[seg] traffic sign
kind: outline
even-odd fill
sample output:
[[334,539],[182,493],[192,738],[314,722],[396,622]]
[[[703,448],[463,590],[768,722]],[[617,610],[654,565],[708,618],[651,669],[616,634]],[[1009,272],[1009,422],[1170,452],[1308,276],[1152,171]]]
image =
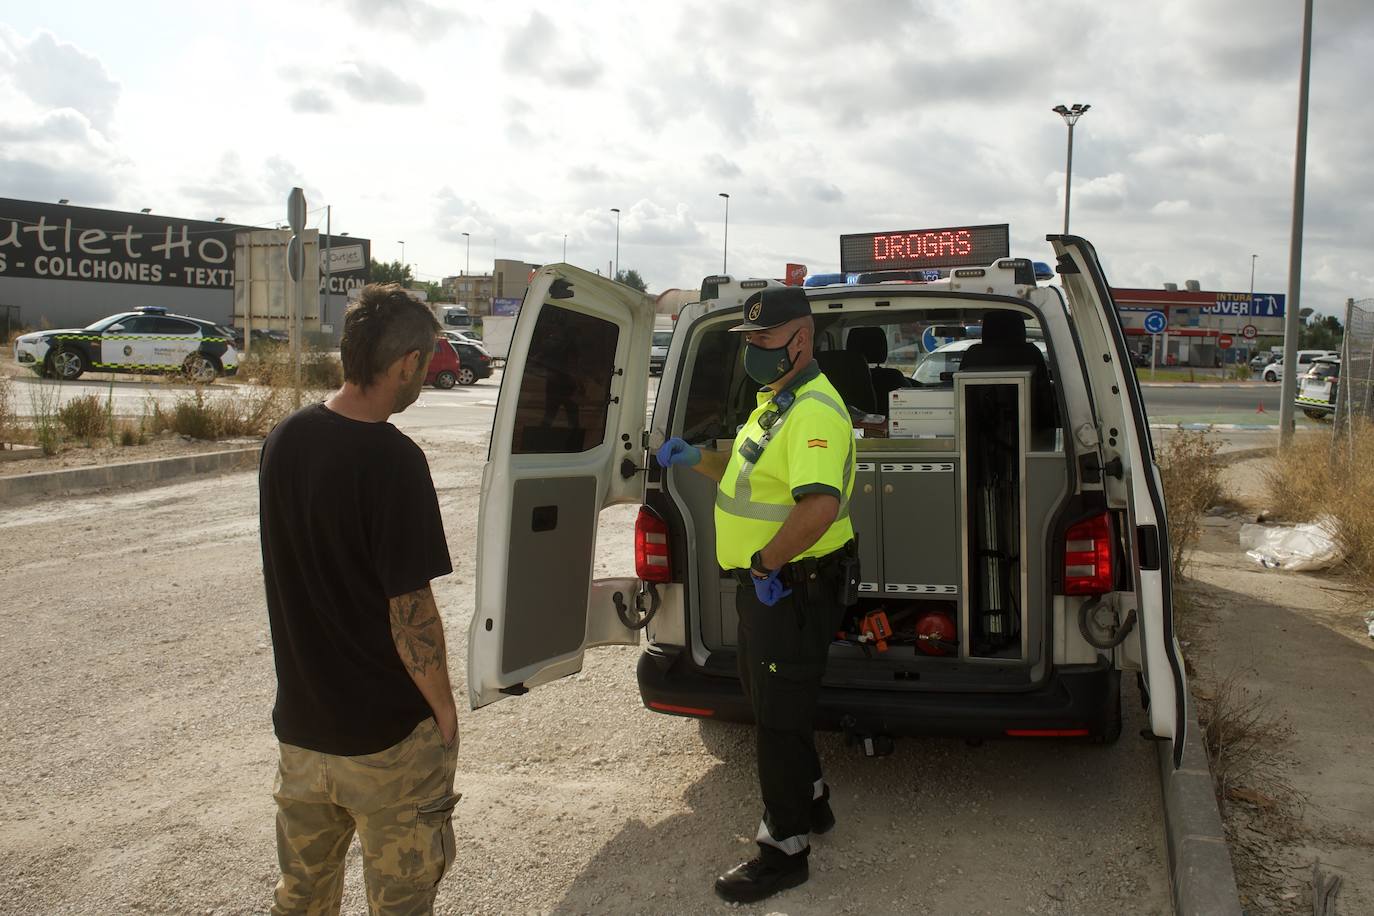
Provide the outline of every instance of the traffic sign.
[[1218,345],[1222,350],[1230,349],[1233,344],[1233,337],[1228,334],[1221,334],[1217,339]]
[[950,343],[961,338],[953,336],[947,336],[936,334],[936,325],[932,325],[926,327],[922,335],[922,346],[926,353],[932,352],[939,347]]
[[304,273],[305,251],[300,236],[293,236],[288,243],[287,256],[287,263],[289,276],[294,281],[299,281]]
[[1255,325],[1249,324],[1243,327],[1241,331],[1242,337],[1247,341],[1256,339],[1258,335],[1258,330]]
[[304,231],[307,215],[306,200],[302,188],[294,187],[288,197],[288,223],[293,233],[297,235]]
[[1163,333],[1167,327],[1168,321],[1166,314],[1162,311],[1158,310],[1152,310],[1145,316],[1144,323],[1144,328],[1147,333],[1154,334]]

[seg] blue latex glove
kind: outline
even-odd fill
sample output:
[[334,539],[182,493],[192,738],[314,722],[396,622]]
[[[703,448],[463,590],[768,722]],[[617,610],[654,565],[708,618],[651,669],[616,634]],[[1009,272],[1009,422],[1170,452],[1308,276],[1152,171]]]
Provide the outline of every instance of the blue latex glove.
[[656,454],[659,464],[665,468],[675,464],[690,466],[696,465],[701,459],[701,450],[679,437],[673,437],[666,441],[658,450]]
[[781,599],[790,596],[792,592],[791,588],[786,588],[780,580],[781,569],[772,571],[766,578],[761,578],[756,575],[751,575],[756,594],[761,603],[769,607],[775,606]]

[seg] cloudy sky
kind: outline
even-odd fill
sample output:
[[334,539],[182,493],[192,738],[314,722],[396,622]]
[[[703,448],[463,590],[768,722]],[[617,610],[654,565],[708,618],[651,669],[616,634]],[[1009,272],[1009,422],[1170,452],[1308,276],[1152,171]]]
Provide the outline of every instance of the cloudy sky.
[[[1162,0],[1152,4],[1067,0],[804,0],[765,9],[740,2],[500,4],[435,0],[241,0],[232,4],[0,0],[0,195],[261,224],[282,218],[290,186],[304,186],[311,206],[333,205],[334,229],[370,238],[380,259],[406,258],[427,279],[462,270],[469,231],[473,272],[488,270],[494,257],[559,261],[566,233],[568,261],[604,271],[615,252],[615,207],[621,208],[620,265],[640,270],[652,290],[696,284],[721,266],[724,191],[730,198],[729,258],[731,273],[779,277],[787,261],[835,270],[841,232],[1010,222],[1014,253],[1045,259],[1044,234],[1061,229],[1066,129],[1052,105],[1091,103],[1075,134],[1072,229],[1096,242],[1115,286],[1147,286],[1198,278],[1207,289],[1246,290],[1254,253],[1259,291],[1286,291],[1302,0]],[[1374,296],[1374,7],[1368,0],[1316,0],[1302,305],[1338,312],[1347,296]]]

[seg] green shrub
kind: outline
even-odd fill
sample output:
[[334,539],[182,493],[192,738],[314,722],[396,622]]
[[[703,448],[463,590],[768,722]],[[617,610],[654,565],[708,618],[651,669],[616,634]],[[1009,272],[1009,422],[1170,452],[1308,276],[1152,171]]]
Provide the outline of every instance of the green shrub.
[[61,444],[61,422],[58,416],[58,408],[59,396],[57,383],[40,380],[29,387],[29,391],[33,437],[36,444],[41,447],[45,455],[51,456],[57,454]]

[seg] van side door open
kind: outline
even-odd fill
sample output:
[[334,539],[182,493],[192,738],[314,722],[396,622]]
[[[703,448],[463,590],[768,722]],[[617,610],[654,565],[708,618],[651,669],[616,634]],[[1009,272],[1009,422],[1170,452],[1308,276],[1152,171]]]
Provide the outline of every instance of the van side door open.
[[1188,693],[1180,648],[1173,630],[1170,552],[1162,485],[1153,454],[1146,413],[1117,312],[1100,262],[1092,245],[1079,237],[1051,235],[1062,285],[1070,305],[1073,323],[1079,336],[1097,415],[1101,459],[1097,468],[1110,508],[1123,511],[1130,528],[1124,540],[1130,545],[1126,561],[1133,574],[1137,621],[1136,628],[1121,649],[1139,660],[1149,694],[1151,729],[1156,736],[1172,739],[1175,766],[1180,766],[1186,735]]
[[626,286],[564,264],[542,268],[532,280],[513,332],[483,475],[477,535],[477,595],[469,632],[468,687],[471,707],[477,708],[581,670],[585,648],[598,645],[635,645],[640,632],[623,623],[621,609],[634,606],[641,583],[635,578],[592,580],[599,512],[616,503],[640,503],[651,333],[654,325],[654,299]]

